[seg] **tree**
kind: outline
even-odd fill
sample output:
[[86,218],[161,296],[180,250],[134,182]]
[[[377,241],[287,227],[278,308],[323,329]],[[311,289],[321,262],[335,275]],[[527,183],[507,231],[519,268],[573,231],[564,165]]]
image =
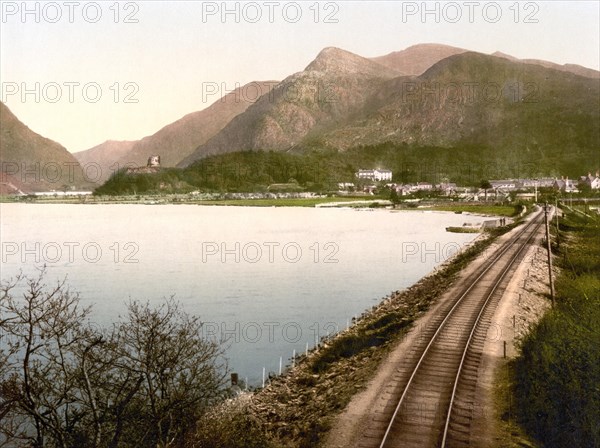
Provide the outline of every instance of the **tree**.
[[395,208],[397,204],[399,204],[401,201],[399,197],[395,187],[392,187],[390,191],[390,200]]
[[579,182],[577,185],[577,189],[580,194],[585,197],[589,196],[592,192],[592,189],[590,184],[586,182]]
[[78,294],[71,294],[64,281],[51,288],[43,284],[44,270],[36,278],[18,277],[0,285],[0,446],[59,447],[165,447],[182,442],[208,408],[223,397],[227,371],[220,344],[202,337],[202,324],[198,318],[186,314],[172,298],[157,308],[137,302],[128,303],[128,314],[109,331],[86,324],[91,308],[81,308]]
[[128,306],[128,319],[120,324],[116,344],[119,360],[117,364],[122,374],[140,378],[140,389],[134,402],[136,420],[142,419],[145,423],[130,440],[139,446],[169,446],[174,441],[181,441],[186,434],[195,427],[195,423],[208,408],[222,397],[227,371],[222,355],[222,349],[218,343],[202,339],[202,324],[198,319],[181,311],[179,305],[171,298],[158,308],[152,309],[148,303],[131,302]]
[[[0,322],[6,359],[0,374],[0,388],[3,392],[4,414],[0,428],[5,438],[27,443],[34,447],[56,446],[63,448],[70,446],[70,435],[79,423],[81,414],[78,404],[79,398],[75,392],[78,378],[76,348],[85,341],[83,323],[90,310],[80,308],[78,295],[70,293],[62,281],[52,288],[42,283],[44,271],[36,278],[30,280],[18,275],[15,281],[3,283],[1,287],[0,315],[7,316]],[[22,299],[13,293],[22,280],[26,280]]]
[[488,190],[493,188],[493,187],[489,181],[490,180],[482,180],[480,184],[480,188],[484,190],[485,198],[486,203],[487,201],[487,194]]

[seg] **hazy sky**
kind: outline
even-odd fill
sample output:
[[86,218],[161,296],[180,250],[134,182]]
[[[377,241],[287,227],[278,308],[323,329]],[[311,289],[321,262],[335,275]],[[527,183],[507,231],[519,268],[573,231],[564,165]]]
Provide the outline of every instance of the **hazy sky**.
[[383,55],[419,43],[441,43],[487,53],[499,51],[521,58],[538,58],[560,63],[573,63],[600,69],[600,1],[588,1],[489,2],[485,1],[448,2],[362,1],[317,2],[313,1],[202,2],[198,1],[167,2],[87,1],[30,2],[2,1],[0,74],[2,99],[21,120],[36,132],[60,143],[72,152],[88,149],[106,140],[135,140],[151,134],[188,113],[202,109],[218,99],[225,91],[255,80],[280,80],[308,65],[323,47],[334,46],[368,57]]

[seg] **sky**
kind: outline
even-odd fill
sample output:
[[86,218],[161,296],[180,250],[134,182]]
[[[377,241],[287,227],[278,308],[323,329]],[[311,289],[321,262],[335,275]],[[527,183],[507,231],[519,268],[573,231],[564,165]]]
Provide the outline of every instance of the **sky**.
[[569,62],[600,70],[600,1],[467,1],[463,2],[361,1],[255,1],[245,2],[179,1],[86,1],[26,2],[1,0],[0,71],[1,100],[32,130],[61,144],[72,152],[88,149],[107,140],[136,140],[148,135],[189,113],[203,109],[237,86],[257,80],[280,80],[305,68],[324,47],[335,46],[366,57],[380,56],[420,43],[439,43],[486,53],[498,51],[520,58],[543,59],[562,64]]

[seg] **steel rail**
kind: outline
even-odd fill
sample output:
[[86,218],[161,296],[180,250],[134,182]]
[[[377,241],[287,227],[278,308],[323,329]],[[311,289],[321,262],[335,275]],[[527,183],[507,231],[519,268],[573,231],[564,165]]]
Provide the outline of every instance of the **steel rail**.
[[[530,220],[518,234],[514,236],[508,241],[504,245],[495,255],[487,265],[483,267],[479,274],[476,273],[476,278],[470,282],[469,286],[465,289],[446,314],[427,344],[415,366],[399,400],[380,444],[380,448],[384,448],[403,403],[414,380],[425,358],[429,353],[430,349],[449,320],[453,315],[455,311],[463,302],[465,298],[479,282],[496,264],[514,245],[524,234],[534,228],[523,247],[528,243],[541,224],[539,221],[542,214],[538,214],[534,219]],[[511,258],[508,266],[510,269],[516,256]],[[481,309],[484,309],[488,301],[487,299]],[[473,323],[473,330],[477,324]],[[518,252],[520,255],[522,248]]]
[[514,263],[534,236],[536,232],[542,224],[540,221],[535,227],[527,239],[511,259],[493,285],[474,322],[467,341],[465,345],[454,383],[453,389],[449,405],[441,444],[441,448],[445,448],[447,439],[450,422],[452,414],[452,409],[464,363],[476,330],[487,307],[493,295],[502,281],[503,281],[507,273],[511,270],[514,265]]

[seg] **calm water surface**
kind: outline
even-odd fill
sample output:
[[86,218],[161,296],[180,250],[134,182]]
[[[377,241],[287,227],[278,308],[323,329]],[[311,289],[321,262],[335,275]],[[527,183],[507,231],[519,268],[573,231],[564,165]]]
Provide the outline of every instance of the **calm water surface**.
[[123,313],[127,300],[138,299],[158,304],[166,297],[173,296],[183,304],[185,311],[201,316],[208,336],[228,337],[230,367],[253,384],[260,384],[263,370],[277,372],[281,357],[285,366],[295,350],[299,353],[314,345],[316,339],[337,329],[344,329],[351,318],[374,305],[390,292],[408,287],[430,271],[458,248],[475,238],[474,234],[448,234],[444,227],[482,221],[479,217],[431,212],[358,211],[349,209],[218,207],[205,207],[190,205],[112,205],[0,204],[3,281],[20,272],[33,273],[36,266],[47,265],[48,283],[66,277],[72,289],[80,292],[83,304],[93,304],[92,321],[107,327]]

